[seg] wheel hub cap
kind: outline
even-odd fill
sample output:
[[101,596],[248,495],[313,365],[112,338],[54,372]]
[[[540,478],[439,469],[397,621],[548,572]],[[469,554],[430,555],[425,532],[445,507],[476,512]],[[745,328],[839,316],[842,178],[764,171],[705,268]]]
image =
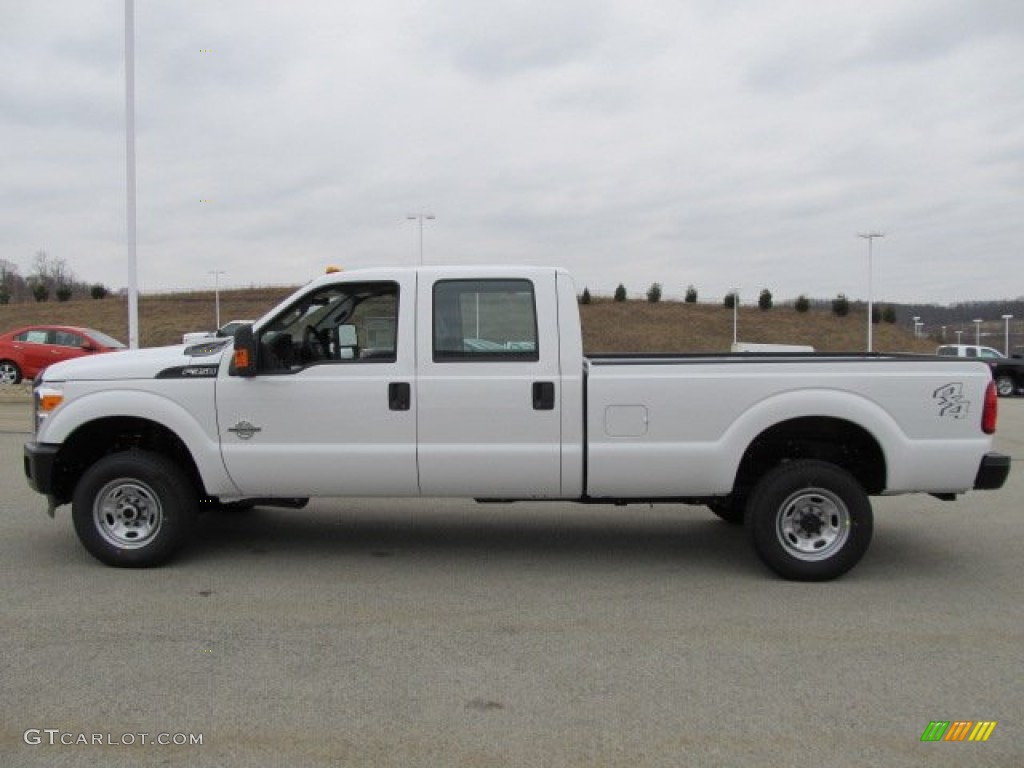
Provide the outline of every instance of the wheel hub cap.
[[803,489],[789,496],[781,506],[777,521],[776,533],[779,541],[789,554],[801,560],[814,561],[826,559],[842,548],[848,537],[851,519],[849,511],[842,499],[826,489]]
[[800,513],[799,518],[796,523],[802,534],[809,537],[812,537],[820,534],[825,526],[824,516],[821,510],[817,508],[811,508]]
[[119,548],[130,549],[140,548],[148,544],[159,531],[163,519],[162,506],[156,493],[147,485],[136,480],[121,479],[107,484],[97,495],[93,510],[93,518],[97,530],[106,541]]

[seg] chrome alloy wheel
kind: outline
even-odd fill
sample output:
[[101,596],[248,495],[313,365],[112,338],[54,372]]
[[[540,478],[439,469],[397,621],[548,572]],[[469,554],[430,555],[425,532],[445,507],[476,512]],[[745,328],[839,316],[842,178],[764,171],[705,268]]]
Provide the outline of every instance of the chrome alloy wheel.
[[776,520],[776,534],[781,545],[793,558],[809,562],[827,559],[843,547],[849,535],[851,518],[848,508],[841,498],[826,489],[804,488],[790,495],[780,507]]
[[17,366],[13,363],[4,361],[6,362],[0,363],[0,384],[7,385],[17,384],[20,379],[20,372]]
[[996,386],[998,395],[1004,397],[1012,396],[1015,392],[1016,386],[1013,379],[1008,376],[1001,376],[996,379]]
[[122,549],[137,549],[146,546],[158,533],[163,522],[163,509],[158,496],[148,485],[135,479],[121,478],[107,483],[96,496],[93,506],[93,519],[96,530],[109,544]]

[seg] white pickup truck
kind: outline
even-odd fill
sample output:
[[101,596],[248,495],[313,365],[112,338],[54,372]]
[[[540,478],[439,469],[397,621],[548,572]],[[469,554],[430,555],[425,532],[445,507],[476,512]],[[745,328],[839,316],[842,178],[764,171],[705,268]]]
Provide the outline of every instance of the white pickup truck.
[[81,359],[50,366],[35,382],[36,435],[23,451],[29,485],[49,497],[50,511],[70,501],[76,533],[91,554],[112,566],[149,566],[164,562],[185,543],[202,506],[255,503],[300,506],[311,496],[465,497],[491,501],[566,500],[587,503],[702,503],[728,522],[746,523],[755,549],[766,564],[787,579],[826,580],[846,572],[864,556],[872,534],[871,495],[927,492],[947,500],[969,490],[1001,488],[1009,472],[1009,457],[991,452],[998,403],[988,367],[978,361],[894,355],[778,354],[584,357],[575,286],[562,269],[517,267],[425,268],[339,272],[316,279],[230,339]]

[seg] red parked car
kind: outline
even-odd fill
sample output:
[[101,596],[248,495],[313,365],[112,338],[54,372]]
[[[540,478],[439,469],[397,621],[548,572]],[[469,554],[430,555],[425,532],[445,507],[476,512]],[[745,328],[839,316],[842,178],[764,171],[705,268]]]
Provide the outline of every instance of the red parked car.
[[113,338],[94,329],[66,326],[29,326],[0,335],[0,384],[16,384],[24,378],[32,378],[52,363],[87,355],[124,349],[125,345]]

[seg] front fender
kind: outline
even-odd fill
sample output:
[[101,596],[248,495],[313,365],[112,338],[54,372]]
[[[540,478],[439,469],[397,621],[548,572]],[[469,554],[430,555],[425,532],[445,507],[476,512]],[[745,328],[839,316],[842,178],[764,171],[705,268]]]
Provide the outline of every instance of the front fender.
[[[101,390],[78,393],[68,399],[47,418],[37,436],[38,443],[62,444],[77,430],[86,424],[102,419],[122,417],[136,418],[156,423],[174,433],[183,443],[193,458],[205,488],[212,495],[232,496],[239,493],[225,469],[221,455],[216,428],[213,390],[211,385],[204,399],[206,404],[199,404],[198,392],[193,391],[189,407],[165,394],[142,390]],[[199,384],[189,382],[193,387]]]

